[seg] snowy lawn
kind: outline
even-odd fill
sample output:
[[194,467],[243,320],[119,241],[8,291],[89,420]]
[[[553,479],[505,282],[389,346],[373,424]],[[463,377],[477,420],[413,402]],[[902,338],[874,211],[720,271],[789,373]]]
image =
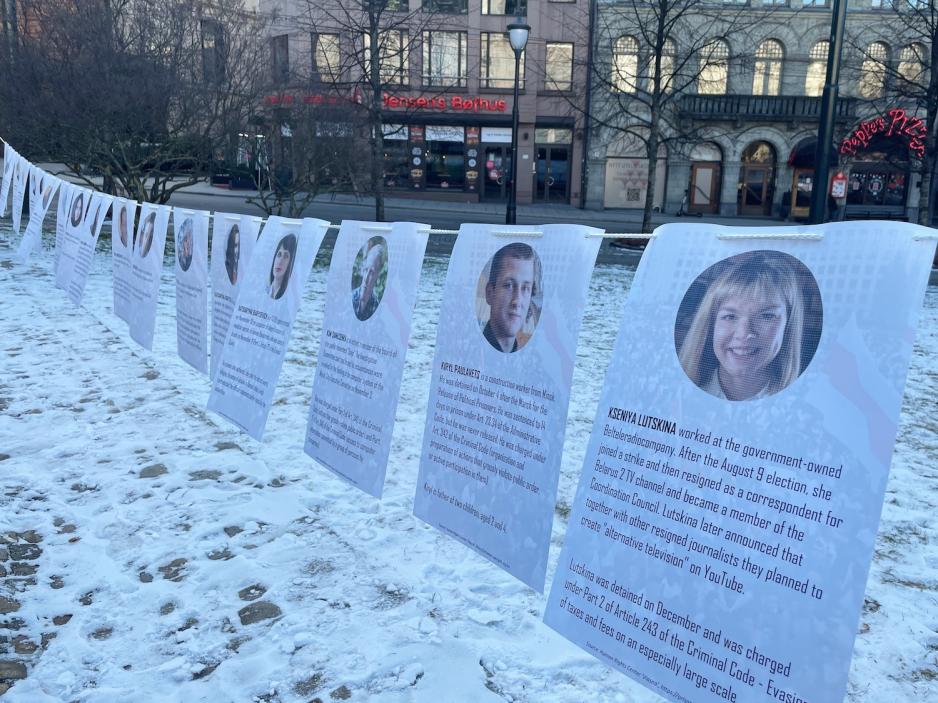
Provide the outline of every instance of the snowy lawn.
[[[75,309],[54,286],[49,232],[42,252],[23,267],[12,262],[17,240],[5,222],[0,231],[0,694],[14,703],[143,701],[420,701],[641,702],[661,699],[567,643],[541,623],[545,599],[411,515],[438,312],[447,261],[430,258],[424,265],[384,498],[380,503],[337,479],[304,455],[302,448],[320,329],[328,252],[320,252],[290,346],[262,445],[204,409],[209,382],[175,356],[174,286],[169,258],[165,263],[153,354],[133,344],[123,323],[112,314],[109,227],[99,248],[82,309]],[[918,333],[881,525],[850,674],[847,701],[870,703],[938,700],[938,288],[929,287]],[[551,555],[556,561],[631,270],[601,265],[594,272],[576,366]]]

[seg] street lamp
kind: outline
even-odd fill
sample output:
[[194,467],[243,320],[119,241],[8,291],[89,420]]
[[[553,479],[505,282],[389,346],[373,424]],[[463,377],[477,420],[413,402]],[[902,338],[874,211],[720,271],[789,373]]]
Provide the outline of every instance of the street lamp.
[[517,147],[519,124],[519,76],[521,55],[526,45],[531,28],[519,17],[516,21],[508,25],[507,30],[509,41],[515,57],[514,74],[514,95],[512,115],[511,154],[511,180],[509,192],[509,198],[506,213],[506,224],[516,224],[516,203],[518,164]]

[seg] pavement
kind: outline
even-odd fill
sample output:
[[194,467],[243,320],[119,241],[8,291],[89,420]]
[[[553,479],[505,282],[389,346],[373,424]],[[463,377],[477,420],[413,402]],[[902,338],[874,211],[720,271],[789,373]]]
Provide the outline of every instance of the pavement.
[[[437,229],[458,229],[459,224],[467,222],[504,223],[506,202],[467,203],[397,197],[385,197],[385,219],[389,221],[402,220],[415,220],[427,223]],[[640,232],[641,210],[604,210],[584,209],[561,203],[536,203],[517,205],[517,224],[575,223],[598,227],[610,232],[630,234]],[[177,192],[169,204],[191,207],[249,213],[261,212],[259,207],[247,202],[254,192],[243,190],[229,190],[202,182]],[[319,195],[304,212],[304,216],[319,217],[335,222],[344,219],[374,219],[374,198],[345,194]],[[677,217],[672,214],[654,213],[652,219],[654,226],[670,222],[713,223],[722,225],[760,227],[783,223],[779,218],[729,217],[712,216],[696,217]]]

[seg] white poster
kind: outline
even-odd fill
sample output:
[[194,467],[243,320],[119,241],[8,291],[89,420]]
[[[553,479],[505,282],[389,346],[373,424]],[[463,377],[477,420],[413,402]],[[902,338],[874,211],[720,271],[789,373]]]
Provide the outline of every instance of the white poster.
[[4,143],[4,164],[2,182],[0,182],[0,217],[6,216],[7,207],[11,186],[13,179],[15,162],[20,158],[11,145]]
[[576,225],[550,225],[534,228],[463,224],[451,256],[438,330],[414,511],[417,516],[469,546],[533,588],[543,590],[577,339],[590,278],[600,242],[599,231]]
[[376,497],[381,497],[413,312],[429,227],[412,223],[379,224],[345,220],[342,224],[332,257],[327,287],[326,304],[305,443],[306,453],[359,488]]
[[131,259],[130,295],[131,301],[129,327],[131,337],[146,349],[152,350],[154,332],[166,236],[171,208],[149,203],[142,203]]
[[73,195],[78,186],[64,180],[59,190],[57,205],[55,236],[54,265],[54,270],[56,277],[56,287],[65,288],[63,281],[59,279],[60,261],[65,245],[69,214]]
[[55,272],[56,286],[65,290],[68,297],[76,305],[80,305],[100,230],[110,205],[111,196],[75,186],[68,195],[67,202],[60,203],[59,213],[65,205],[66,211],[61,237],[59,233],[61,219],[57,222]]
[[208,238],[209,212],[175,208],[173,214],[175,253],[177,349],[179,357],[203,373],[208,374],[207,333],[208,269]]
[[113,311],[119,318],[129,323],[132,306],[131,297],[132,263],[134,241],[133,237],[137,203],[132,199],[118,198],[113,201],[111,224],[113,295]]
[[14,232],[20,234],[23,205],[29,173],[30,163],[24,158],[18,155],[14,164],[12,192],[13,193],[12,212],[11,214]]
[[211,248],[212,330],[210,373],[213,379],[220,364],[227,333],[241,281],[249,263],[262,221],[260,217],[217,212],[214,216]]
[[46,215],[60,183],[59,179],[33,165],[28,186],[30,195],[29,204],[29,217],[25,231],[17,250],[17,258],[21,261],[25,261],[33,251],[38,250],[41,245],[41,231]]
[[930,230],[898,223],[870,222],[794,228],[735,229],[706,225],[665,225],[644,254],[630,292],[602,394],[545,615],[546,623],[598,658],[672,701],[721,702],[728,701],[838,703],[842,702],[892,453],[908,363],[936,243],[916,237]]
[[315,219],[292,220],[274,216],[268,219],[244,272],[225,342],[225,346],[208,401],[208,409],[218,412],[257,440],[261,440],[293,325],[316,253],[329,226],[328,222]]

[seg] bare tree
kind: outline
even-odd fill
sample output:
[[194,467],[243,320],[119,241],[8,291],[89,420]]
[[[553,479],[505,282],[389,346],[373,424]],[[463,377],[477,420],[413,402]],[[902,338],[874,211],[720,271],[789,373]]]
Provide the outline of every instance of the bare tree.
[[195,183],[208,172],[214,152],[223,150],[258,105],[265,48],[259,18],[244,9],[242,0],[163,2],[159,0],[18,0],[15,18],[4,17],[7,49],[0,61],[5,80],[0,83],[0,126],[16,148],[33,157],[56,160],[91,187],[99,187],[95,177],[103,177],[105,190],[119,190],[139,200],[166,203],[174,191]]
[[641,229],[649,233],[656,191],[656,178],[659,150],[691,141],[703,133],[704,129],[683,117],[682,101],[687,94],[719,95],[727,92],[730,65],[744,58],[740,51],[733,52],[731,38],[765,18],[770,11],[757,13],[736,3],[716,4],[709,0],[628,0],[620,3],[594,3],[592,23],[592,55],[588,66],[593,95],[588,116],[595,135],[607,141],[624,136],[643,144],[648,162],[648,175]]
[[[367,139],[368,154],[360,154],[356,165],[365,169],[368,193],[375,199],[375,220],[385,220],[384,123],[389,114],[388,101],[394,104],[396,117],[427,107],[398,98],[396,94],[412,85],[411,73],[422,65],[424,77],[423,99],[432,100],[461,78],[445,75],[442,64],[448,60],[423,44],[425,32],[448,29],[447,18],[459,2],[449,2],[446,6],[447,15],[438,10],[447,0],[426,1],[418,9],[409,9],[407,0],[305,0],[301,16],[290,18],[290,25],[305,31],[311,37],[312,73],[283,76],[281,82],[305,85],[347,101],[346,122],[350,129]],[[442,76],[443,80],[428,85],[428,76]]]
[[901,139],[908,145],[908,156],[917,161],[920,172],[918,222],[926,225],[932,222],[936,188],[938,184],[938,136],[934,133],[938,125],[938,9],[934,3],[926,0],[897,0],[889,5],[889,14],[875,23],[854,23],[849,27],[847,44],[850,51],[844,62],[849,72],[857,82],[859,98],[866,101],[871,111],[885,116],[880,134]]

